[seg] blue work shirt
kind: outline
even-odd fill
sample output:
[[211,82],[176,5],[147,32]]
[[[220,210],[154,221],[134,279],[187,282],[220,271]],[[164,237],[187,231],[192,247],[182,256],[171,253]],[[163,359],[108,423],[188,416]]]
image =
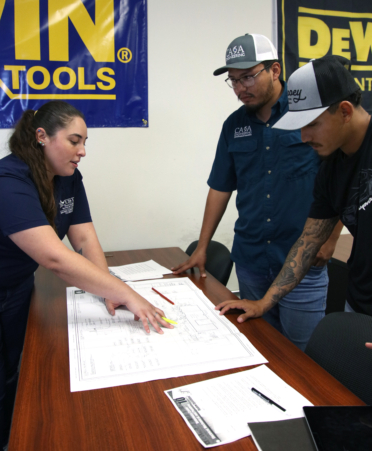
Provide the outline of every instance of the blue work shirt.
[[312,193],[316,174],[321,161],[311,147],[301,141],[300,130],[292,131],[271,128],[288,110],[287,90],[285,83],[283,92],[277,103],[273,106],[270,119],[265,124],[254,115],[248,114],[244,105],[228,117],[223,126],[208,184],[212,189],[223,192],[237,191],[236,204],[239,216],[235,224],[235,234],[231,257],[233,261],[255,272],[268,275],[271,270],[274,274],[279,272],[291,247],[300,235],[308,215],[313,198]]
[[[29,167],[15,155],[11,154],[0,160],[0,289],[15,286],[34,273],[38,266],[36,262],[24,252],[9,238],[11,234],[39,226],[50,225],[42,209],[37,189],[33,181]],[[66,235],[70,225],[91,222],[89,207],[80,172],[76,169],[73,175],[68,177],[55,176],[54,181],[54,191],[57,210],[55,222],[60,240]]]

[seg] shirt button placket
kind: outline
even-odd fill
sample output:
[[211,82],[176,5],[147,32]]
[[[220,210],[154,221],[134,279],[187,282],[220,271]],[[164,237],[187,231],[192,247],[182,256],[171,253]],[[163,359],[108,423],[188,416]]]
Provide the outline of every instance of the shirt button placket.
[[263,144],[265,155],[265,170],[266,174],[265,179],[265,187],[266,199],[264,199],[265,205],[265,209],[266,223],[264,236],[266,237],[266,241],[267,245],[270,245],[272,238],[272,232],[273,228],[272,219],[272,202],[270,193],[272,192],[272,170],[274,162],[273,161],[273,151],[271,150],[272,144],[272,134],[269,123],[266,123],[266,128],[264,128],[263,133],[264,140]]

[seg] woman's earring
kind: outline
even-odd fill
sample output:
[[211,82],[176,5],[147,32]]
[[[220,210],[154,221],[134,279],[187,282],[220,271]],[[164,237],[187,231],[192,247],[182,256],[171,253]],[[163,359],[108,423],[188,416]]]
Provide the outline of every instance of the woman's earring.
[[39,144],[44,147],[45,144],[43,142],[39,141]]

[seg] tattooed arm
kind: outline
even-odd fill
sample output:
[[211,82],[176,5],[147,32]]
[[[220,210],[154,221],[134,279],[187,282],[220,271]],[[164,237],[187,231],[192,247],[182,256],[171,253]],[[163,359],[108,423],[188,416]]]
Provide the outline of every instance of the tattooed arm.
[[329,238],[322,246],[317,254],[315,259],[312,265],[315,266],[325,266],[332,257],[334,252],[343,227],[343,223],[339,220]]
[[257,301],[242,300],[238,301],[224,301],[215,307],[216,310],[221,310],[220,314],[226,313],[229,309],[236,308],[244,310],[245,314],[240,315],[237,322],[242,322],[251,317],[260,317],[297,286],[306,274],[313,262],[321,246],[327,241],[339,219],[338,216],[330,219],[316,219],[308,218],[305,224],[302,234],[291,249],[280,272],[263,298]]

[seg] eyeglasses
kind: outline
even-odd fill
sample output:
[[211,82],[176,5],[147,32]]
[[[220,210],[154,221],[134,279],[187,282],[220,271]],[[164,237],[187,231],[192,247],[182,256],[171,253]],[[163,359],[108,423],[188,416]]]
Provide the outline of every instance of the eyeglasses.
[[270,64],[255,74],[253,75],[247,75],[242,77],[238,79],[231,78],[227,78],[225,81],[229,87],[235,89],[238,85],[239,82],[243,87],[249,87],[254,85],[255,83],[255,79],[260,73],[269,68],[273,64]]

